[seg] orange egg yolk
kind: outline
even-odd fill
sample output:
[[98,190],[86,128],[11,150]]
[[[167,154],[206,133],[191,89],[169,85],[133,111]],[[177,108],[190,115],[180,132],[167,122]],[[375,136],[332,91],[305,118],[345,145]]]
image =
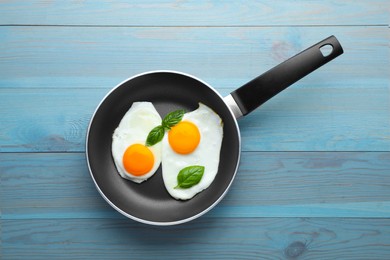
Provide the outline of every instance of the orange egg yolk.
[[168,133],[168,140],[171,147],[174,151],[180,154],[188,154],[194,151],[199,144],[200,140],[200,133],[196,125],[188,121],[182,121],[170,129]]
[[135,176],[141,176],[149,172],[153,168],[154,162],[154,158],[153,154],[149,148],[141,144],[133,144],[127,148],[123,156],[123,163],[125,170]]

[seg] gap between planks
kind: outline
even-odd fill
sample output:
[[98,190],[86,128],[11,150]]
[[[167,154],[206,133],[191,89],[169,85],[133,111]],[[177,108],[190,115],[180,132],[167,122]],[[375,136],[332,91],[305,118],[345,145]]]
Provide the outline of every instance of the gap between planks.
[[270,24],[266,25],[118,25],[112,25],[94,24],[96,25],[80,24],[75,25],[73,24],[0,24],[0,27],[88,27],[97,28],[101,27],[106,28],[267,28],[272,27],[276,28],[299,27],[305,28],[306,27],[389,27],[389,24],[360,24],[338,25],[336,24],[332,25],[326,24],[328,25],[289,25],[285,24],[281,25],[274,25]]

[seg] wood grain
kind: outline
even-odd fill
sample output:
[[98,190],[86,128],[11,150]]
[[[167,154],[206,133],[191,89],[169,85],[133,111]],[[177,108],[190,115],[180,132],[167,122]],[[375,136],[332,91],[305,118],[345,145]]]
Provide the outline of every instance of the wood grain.
[[[374,152],[329,153],[325,152],[246,152],[242,154],[242,159],[236,179],[229,193],[217,207],[207,214],[208,217],[224,218],[239,217],[380,217],[390,217],[390,153]],[[122,217],[105,203],[96,190],[87,170],[84,153],[6,153],[0,157],[1,187],[2,219],[71,218],[117,218]]]
[[8,259],[40,259],[44,258],[61,259],[89,258],[94,259],[163,259],[298,259],[388,259],[390,255],[390,219],[336,219],[320,218],[316,219],[306,218],[250,218],[246,219],[238,218],[225,219],[201,218],[190,223],[173,227],[159,228],[147,226],[125,219],[69,219],[3,220],[3,258]]
[[348,0],[341,3],[337,1],[290,1],[286,0],[278,1],[212,1],[208,0],[174,1],[117,1],[112,0],[108,1],[46,1],[31,0],[27,1],[2,1],[0,11],[0,24],[62,25],[119,26],[249,26],[268,25],[277,26],[286,25],[290,26],[315,25],[369,25],[388,24],[388,1],[384,0],[369,1],[365,0],[354,1]]
[[388,95],[389,66],[389,27],[327,27],[319,29],[314,27],[260,27],[248,28],[244,27],[198,28],[179,27],[167,28],[144,27],[138,28],[40,27],[23,26],[25,27],[0,27],[0,88],[111,88],[127,78],[142,72],[159,69],[177,70],[193,74],[219,89],[236,88],[308,47],[333,34],[339,39],[345,51],[343,55],[296,83],[292,88],[329,89],[349,89],[352,101],[354,93],[363,89],[383,89],[380,94]]

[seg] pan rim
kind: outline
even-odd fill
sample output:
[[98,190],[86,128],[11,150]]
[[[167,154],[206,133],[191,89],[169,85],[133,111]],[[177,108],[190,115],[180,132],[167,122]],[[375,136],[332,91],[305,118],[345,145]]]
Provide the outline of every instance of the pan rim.
[[[85,145],[85,151],[87,164],[90,175],[99,193],[108,204],[117,211],[126,217],[134,220],[141,223],[150,225],[161,226],[168,226],[182,224],[190,221],[200,217],[205,214],[213,208],[225,197],[233,182],[236,176],[240,162],[241,152],[241,137],[240,130],[238,124],[237,119],[234,114],[230,107],[226,104],[222,95],[207,83],[204,81],[190,74],[178,71],[172,70],[152,70],[137,74],[124,80],[111,89],[102,99],[97,106],[94,111],[89,122],[87,129]],[[216,200],[210,205],[199,213],[187,218],[179,219],[181,220],[163,222],[165,221],[153,221],[140,218],[132,215],[124,211],[114,204],[104,193],[100,188],[98,184],[93,175],[92,170],[90,164],[88,147],[89,139],[89,135],[92,124],[95,118],[97,112],[103,103],[114,91],[125,83],[134,79],[138,77],[154,73],[168,73],[177,74],[191,78],[196,80],[200,82],[206,86],[218,96],[223,102],[229,111],[234,122],[237,131],[238,143],[238,151],[237,162],[231,180],[217,200]]]

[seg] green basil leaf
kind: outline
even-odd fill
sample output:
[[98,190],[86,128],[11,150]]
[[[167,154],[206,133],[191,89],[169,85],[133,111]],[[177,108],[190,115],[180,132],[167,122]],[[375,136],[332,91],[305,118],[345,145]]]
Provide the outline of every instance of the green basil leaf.
[[172,112],[171,112],[166,115],[162,121],[162,125],[164,128],[168,130],[172,127],[177,124],[181,121],[183,116],[185,112],[184,110],[177,110]]
[[191,187],[199,183],[201,180],[203,176],[205,167],[204,166],[200,166],[194,165],[196,166],[189,166],[182,169],[179,173],[177,177],[177,180],[178,184],[175,188],[181,188],[186,189]]
[[163,127],[160,125],[151,130],[148,135],[146,142],[146,146],[152,146],[157,143],[161,141],[163,139],[165,132],[164,127]]

